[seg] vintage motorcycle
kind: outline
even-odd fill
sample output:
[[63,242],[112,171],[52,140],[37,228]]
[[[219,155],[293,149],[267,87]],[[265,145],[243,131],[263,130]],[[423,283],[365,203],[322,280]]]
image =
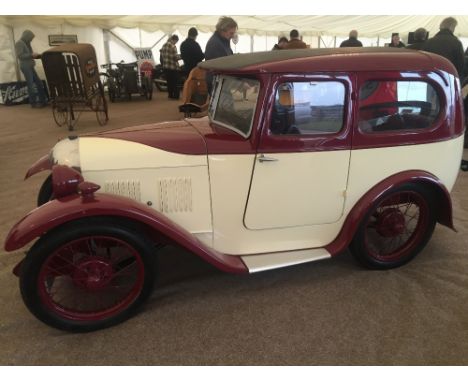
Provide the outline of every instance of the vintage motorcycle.
[[152,100],[153,86],[151,77],[142,72],[138,72],[138,65],[136,62],[130,63],[110,63],[101,65],[101,68],[106,69],[106,71],[100,73],[101,82],[103,83],[105,91],[108,95],[110,101],[114,102],[118,99],[125,97],[129,100],[131,100],[133,94],[138,94],[144,97],[148,100]]

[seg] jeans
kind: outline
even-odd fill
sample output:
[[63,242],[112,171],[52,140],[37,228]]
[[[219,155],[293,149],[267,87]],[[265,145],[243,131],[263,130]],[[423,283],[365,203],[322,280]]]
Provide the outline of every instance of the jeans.
[[24,65],[20,64],[20,68],[24,76],[27,83],[28,92],[29,96],[29,103],[32,105],[45,105],[47,102],[45,91],[42,82],[38,76],[35,68],[28,65]]

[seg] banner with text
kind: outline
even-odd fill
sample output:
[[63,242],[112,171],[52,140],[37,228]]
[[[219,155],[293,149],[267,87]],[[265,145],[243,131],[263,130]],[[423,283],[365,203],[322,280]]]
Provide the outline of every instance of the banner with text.
[[142,72],[147,76],[151,76],[153,67],[154,67],[155,63],[153,56],[153,54],[151,48],[135,48],[134,50],[137,60],[138,65],[138,69],[140,73]]

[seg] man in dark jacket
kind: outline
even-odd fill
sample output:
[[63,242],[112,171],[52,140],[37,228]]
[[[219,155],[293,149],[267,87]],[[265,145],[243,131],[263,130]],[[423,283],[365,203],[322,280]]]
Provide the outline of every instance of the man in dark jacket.
[[197,66],[197,64],[203,60],[205,56],[200,46],[196,41],[198,33],[197,28],[193,27],[188,30],[188,36],[184,42],[183,41],[180,47],[180,51],[181,57],[184,63],[184,70],[187,76],[193,68]]
[[[207,42],[205,52],[205,59],[208,60],[231,55],[234,54],[230,46],[230,42],[236,33],[238,26],[236,21],[230,17],[223,16],[219,20],[216,26],[216,30]],[[211,73],[207,73],[206,78],[209,93],[211,96],[212,86],[212,81],[213,77]]]
[[361,47],[364,45],[356,38],[358,37],[358,33],[357,30],[351,30],[349,33],[349,37],[348,39],[343,41],[340,45],[340,47]]
[[407,46],[406,47],[406,48],[414,50],[421,50],[426,40],[427,32],[425,28],[418,28],[414,33],[414,38],[415,42]]
[[457,25],[457,20],[451,16],[443,20],[440,25],[440,31],[433,37],[427,40],[423,46],[422,50],[438,54],[448,59],[454,65],[457,70],[461,81],[463,74],[464,60],[463,47],[461,42],[454,34],[455,28]]
[[31,46],[31,42],[35,36],[33,32],[29,30],[25,30],[22,34],[21,38],[15,43],[15,50],[19,63],[20,68],[25,78],[27,84],[29,99],[29,101],[32,107],[39,108],[46,106],[47,104],[46,94],[42,83],[35,69],[35,63],[34,59],[40,58],[40,54],[34,53]]

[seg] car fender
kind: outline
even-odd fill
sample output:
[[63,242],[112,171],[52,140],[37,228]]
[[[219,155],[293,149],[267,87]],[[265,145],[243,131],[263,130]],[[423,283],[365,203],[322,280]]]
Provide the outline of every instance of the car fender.
[[89,217],[103,216],[118,217],[143,224],[156,235],[161,234],[170,241],[197,255],[221,270],[232,273],[248,273],[248,269],[243,262],[240,257],[225,255],[207,246],[186,230],[172,221],[161,213],[141,203],[125,197],[102,193],[85,196],[76,194],[53,200],[33,210],[16,224],[9,233],[5,242],[5,251],[12,251],[17,250],[36,238],[68,222]]
[[440,207],[437,211],[437,222],[456,231],[453,224],[452,202],[449,193],[447,189],[436,176],[427,172],[418,170],[412,170],[395,174],[385,179],[376,185],[359,199],[349,213],[337,237],[329,244],[325,248],[332,256],[337,254],[344,250],[349,245],[363,218],[372,204],[386,192],[396,187],[409,183],[415,183],[422,184],[431,189],[437,199],[437,203]]
[[51,170],[52,168],[52,164],[49,157],[49,154],[47,154],[42,157],[35,162],[28,170],[25,176],[25,179],[27,179],[33,175],[42,171],[47,170]]

